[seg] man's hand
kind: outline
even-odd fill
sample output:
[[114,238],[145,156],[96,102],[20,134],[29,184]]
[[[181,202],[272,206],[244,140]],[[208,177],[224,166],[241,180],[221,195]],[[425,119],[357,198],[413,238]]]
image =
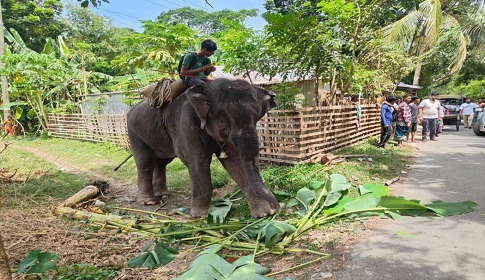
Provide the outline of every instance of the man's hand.
[[418,118],[418,124],[422,124],[423,119],[422,118]]

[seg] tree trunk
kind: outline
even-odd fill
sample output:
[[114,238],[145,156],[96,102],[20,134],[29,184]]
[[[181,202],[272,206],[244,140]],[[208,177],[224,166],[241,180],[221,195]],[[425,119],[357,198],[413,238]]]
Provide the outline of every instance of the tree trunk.
[[0,234],[0,279],[5,280],[11,280],[12,278],[10,270],[10,267],[8,262],[8,258],[5,250],[1,233]]
[[[3,104],[7,104],[11,102],[9,100],[8,87],[7,78],[3,75],[1,75],[0,79],[2,96],[2,100]],[[4,29],[2,13],[2,9],[1,0],[0,3],[0,57],[3,56],[5,43],[4,42]],[[6,119],[7,117],[10,113],[10,107],[5,109],[4,110],[4,118]],[[0,68],[4,67],[3,61],[0,58]]]
[[418,59],[419,59],[417,64],[415,72],[414,71],[413,85],[418,86],[419,86],[420,77],[422,69],[423,64],[422,59],[421,61],[423,55],[426,51],[428,45],[427,41],[428,42],[427,38],[424,39],[422,43],[419,50]]

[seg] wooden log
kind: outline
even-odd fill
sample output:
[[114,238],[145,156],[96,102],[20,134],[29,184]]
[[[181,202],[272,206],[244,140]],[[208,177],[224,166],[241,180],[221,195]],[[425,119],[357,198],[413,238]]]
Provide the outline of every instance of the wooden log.
[[97,196],[101,191],[100,190],[97,186],[92,185],[88,185],[72,196],[64,201],[60,206],[61,207],[73,207],[80,203]]
[[396,177],[394,178],[393,178],[385,182],[385,185],[388,186],[400,180],[400,177]]

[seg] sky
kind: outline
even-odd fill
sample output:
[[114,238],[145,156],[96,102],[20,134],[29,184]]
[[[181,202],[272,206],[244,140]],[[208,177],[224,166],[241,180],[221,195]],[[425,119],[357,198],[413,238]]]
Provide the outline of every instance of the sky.
[[[224,9],[236,10],[245,9],[250,9],[257,8],[260,16],[265,10],[263,4],[266,0],[207,0],[215,8],[212,8],[204,2],[206,0],[109,0],[110,3],[103,3],[98,8],[94,8],[93,11],[111,19],[113,24],[119,27],[127,27],[132,28],[138,31],[142,31],[140,20],[155,20],[158,15],[162,12],[183,7],[190,6],[197,9],[202,9],[208,11],[216,11]],[[246,24],[248,27],[261,30],[266,22],[259,16],[258,17],[250,18]],[[66,0],[66,2],[77,3],[75,0]]]

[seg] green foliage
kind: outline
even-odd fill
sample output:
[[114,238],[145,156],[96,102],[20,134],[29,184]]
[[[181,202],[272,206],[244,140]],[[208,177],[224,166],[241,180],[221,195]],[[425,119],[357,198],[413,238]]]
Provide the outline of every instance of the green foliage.
[[285,82],[283,83],[279,83],[273,86],[272,89],[276,94],[275,99],[277,106],[278,110],[284,110],[295,109],[299,105],[301,106],[304,100],[301,100],[298,95],[300,93],[300,89],[296,85],[295,83]]
[[56,263],[59,258],[56,254],[49,252],[44,252],[40,249],[36,249],[30,252],[29,252],[27,256],[20,261],[17,271],[17,275],[25,271],[26,271],[26,274],[38,274],[46,272],[52,269],[56,268],[57,264]]
[[247,18],[257,16],[257,9],[246,10],[244,9],[238,11],[234,11],[226,9],[218,11],[210,12],[201,9],[197,9],[190,7],[181,7],[183,8],[173,9],[166,12],[162,12],[157,18],[157,22],[172,25],[179,23],[183,24],[196,31],[202,36],[213,35],[214,33],[224,31],[228,27],[223,23],[228,19],[243,25]]
[[268,272],[269,270],[254,262],[254,256],[248,255],[240,258],[232,264],[229,263],[218,255],[217,254],[221,247],[217,245],[211,245],[197,256],[195,260],[191,262],[187,271],[175,279],[177,280],[192,279],[229,279],[233,280],[246,279],[262,280],[270,278],[260,275]]
[[37,1],[33,0],[25,0],[21,1],[15,0],[2,0],[3,17],[4,25],[7,30],[16,29],[25,42],[26,46],[38,52],[42,51],[46,38],[50,37],[55,38],[62,34],[65,30],[65,25],[60,19],[62,11],[62,2],[58,0]]
[[170,25],[151,21],[143,21],[144,33],[134,33],[121,38],[121,43],[127,50],[116,57],[112,63],[130,73],[133,68],[140,67],[146,69],[156,69],[167,75],[169,74],[174,75],[181,54],[189,50],[194,50],[197,42],[195,36],[195,32],[183,24]]
[[141,251],[145,252],[134,258],[129,260],[126,267],[133,268],[142,267],[153,268],[157,268],[164,265],[169,263],[176,258],[175,254],[179,251],[173,248],[161,241],[155,241],[153,250],[148,251],[152,244],[150,243]]
[[99,279],[108,280],[114,279],[119,274],[116,270],[108,268],[100,268],[92,266],[88,264],[74,264],[72,265],[59,267],[56,272],[54,276],[45,276],[40,279],[59,280],[101,280]]
[[221,61],[225,67],[224,70],[237,75],[240,74],[247,78],[249,72],[256,69],[261,72],[265,71],[262,67],[262,61],[268,58],[260,52],[265,48],[261,33],[249,28],[247,28],[241,23],[227,19],[221,22],[226,27],[213,35],[217,38],[219,48],[222,50],[220,54],[216,54],[216,59]]
[[209,223],[222,223],[226,222],[226,217],[231,209],[232,205],[232,202],[228,199],[216,199],[214,200],[213,200],[208,210],[208,214],[207,221]]

